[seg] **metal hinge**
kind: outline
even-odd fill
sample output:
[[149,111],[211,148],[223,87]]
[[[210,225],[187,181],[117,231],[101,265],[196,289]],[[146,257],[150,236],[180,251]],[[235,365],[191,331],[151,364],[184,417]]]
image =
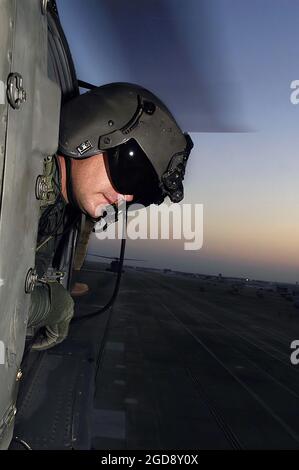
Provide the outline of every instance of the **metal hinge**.
[[55,161],[53,156],[48,156],[44,158],[44,168],[43,175],[38,175],[36,182],[35,191],[36,198],[41,201],[41,207],[46,207],[46,206],[54,204],[56,197],[53,180],[54,175],[55,171]]
[[23,87],[23,78],[19,73],[16,72],[12,73],[8,76],[7,87],[7,97],[9,102],[13,109],[19,109],[22,103],[26,102],[26,92],[24,88]]
[[58,271],[54,269],[49,268],[45,275],[40,279],[38,280],[41,282],[52,283],[50,282],[61,283],[64,278],[66,273],[62,271]]
[[35,268],[30,268],[27,273],[25,281],[25,293],[30,294],[28,293],[32,293],[36,284],[38,280],[38,276]]

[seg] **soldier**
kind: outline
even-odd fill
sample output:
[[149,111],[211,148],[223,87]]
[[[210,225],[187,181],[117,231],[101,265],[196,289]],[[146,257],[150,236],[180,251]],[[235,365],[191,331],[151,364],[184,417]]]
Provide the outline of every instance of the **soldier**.
[[93,219],[100,217],[105,206],[116,203],[121,197],[129,204],[133,202],[147,206],[152,203],[161,204],[167,195],[173,203],[183,199],[183,182],[187,160],[193,145],[190,135],[183,133],[167,108],[154,94],[136,85],[125,83],[115,83],[95,88],[71,100],[64,105],[61,113],[60,132],[58,153],[48,163],[47,173],[53,183],[52,199],[42,213],[39,224],[36,263],[40,284],[33,290],[28,326],[40,329],[40,333],[33,345],[33,349],[42,350],[55,346],[66,338],[74,307],[73,301],[67,290],[58,282],[48,282],[46,274],[47,269],[59,251],[69,225],[79,218],[80,214]]

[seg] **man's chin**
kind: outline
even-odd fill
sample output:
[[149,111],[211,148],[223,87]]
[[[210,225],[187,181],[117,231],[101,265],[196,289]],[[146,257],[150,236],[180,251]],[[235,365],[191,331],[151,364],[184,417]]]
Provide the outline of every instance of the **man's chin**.
[[110,208],[114,211],[112,202],[111,204],[107,203],[103,203],[101,204],[100,204],[94,208],[84,208],[86,209],[81,208],[81,211],[86,214],[93,219],[98,219],[103,216],[105,212],[109,211],[109,207]]

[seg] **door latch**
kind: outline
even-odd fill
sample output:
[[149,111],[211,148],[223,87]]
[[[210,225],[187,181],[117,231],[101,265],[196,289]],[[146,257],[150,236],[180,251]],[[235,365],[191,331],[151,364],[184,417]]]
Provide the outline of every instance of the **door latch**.
[[13,109],[19,109],[22,103],[26,101],[26,92],[24,88],[23,87],[23,78],[19,73],[15,72],[9,75],[7,85],[7,94],[8,100]]

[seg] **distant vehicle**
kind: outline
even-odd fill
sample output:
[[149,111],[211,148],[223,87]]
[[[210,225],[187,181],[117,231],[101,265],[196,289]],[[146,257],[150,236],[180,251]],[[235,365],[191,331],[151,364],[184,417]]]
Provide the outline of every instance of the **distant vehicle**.
[[[119,272],[119,264],[120,262],[118,258],[114,257],[107,256],[96,254],[90,253],[87,255],[92,256],[98,258],[108,259],[112,259],[112,261],[110,263],[110,267],[105,269],[107,270],[106,271],[117,273]],[[124,258],[124,262],[125,260],[130,261],[141,261],[145,262],[147,260],[132,258]],[[124,269],[122,269],[122,272],[124,272]]]

